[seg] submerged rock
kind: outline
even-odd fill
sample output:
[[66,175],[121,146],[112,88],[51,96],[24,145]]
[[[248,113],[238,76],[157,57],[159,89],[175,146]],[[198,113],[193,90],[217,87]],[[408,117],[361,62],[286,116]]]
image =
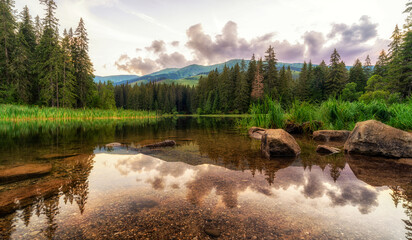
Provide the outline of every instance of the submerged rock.
[[165,140],[165,141],[153,144],[151,144],[143,146],[145,148],[151,148],[168,147],[175,146],[176,144],[177,143],[173,140]]
[[266,129],[261,128],[257,127],[251,127],[248,131],[248,132],[249,137],[256,139],[261,140],[264,133],[265,133]]
[[316,152],[324,154],[336,154],[341,152],[342,151],[338,148],[333,147],[325,145],[318,145],[316,149]]
[[261,149],[267,157],[275,157],[280,156],[291,157],[296,156],[300,154],[301,150],[295,139],[288,133],[282,129],[267,129],[261,140]]
[[370,120],[357,123],[355,127],[344,145],[345,151],[352,153],[390,157],[401,158],[412,158],[412,134],[392,127],[375,120]]
[[52,168],[52,164],[26,164],[24,165],[10,168],[2,169],[0,171],[0,183],[2,184],[19,181],[27,179],[32,178],[40,177],[47,174],[51,172]]
[[216,228],[210,227],[205,227],[204,230],[206,234],[214,238],[218,238],[221,234],[220,230]]
[[346,141],[349,136],[351,132],[346,130],[321,130],[313,132],[313,139],[317,141],[326,141],[324,142],[333,141]]

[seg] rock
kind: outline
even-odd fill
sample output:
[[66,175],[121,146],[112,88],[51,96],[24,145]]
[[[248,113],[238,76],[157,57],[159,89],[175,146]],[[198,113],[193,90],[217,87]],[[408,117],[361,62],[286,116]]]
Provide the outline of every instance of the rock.
[[321,130],[313,132],[313,139],[317,141],[326,141],[324,142],[333,141],[346,141],[349,136],[351,132],[346,130]]
[[218,238],[221,234],[220,230],[216,228],[206,227],[205,226],[204,230],[206,234],[214,238]]
[[279,157],[281,156],[288,157],[296,156],[300,154],[301,150],[295,139],[288,133],[282,129],[267,129],[261,140],[261,149],[267,157]]
[[80,155],[75,153],[76,154],[47,154],[37,158],[37,159],[42,160],[47,160],[62,159],[75,156]]
[[47,174],[51,172],[52,168],[52,164],[26,164],[24,165],[10,168],[2,169],[0,171],[0,183],[2,184],[19,181],[27,179],[32,178],[40,177]]
[[324,154],[336,154],[341,152],[341,150],[337,148],[325,145],[318,145],[316,149],[316,152]]
[[107,144],[104,146],[109,147],[113,147],[111,148],[116,147],[121,147],[122,145],[123,144],[116,142],[114,142],[112,143]]
[[165,140],[165,141],[153,144],[151,144],[143,146],[145,148],[152,148],[165,147],[169,147],[177,145],[175,144],[177,143],[173,140]]
[[248,131],[249,137],[259,140],[261,140],[262,137],[266,130],[266,129],[261,128],[257,127],[251,127]]
[[398,158],[412,158],[412,134],[392,127],[375,120],[369,120],[367,121],[357,123],[355,127],[346,142],[344,146],[345,151],[352,153],[356,153],[366,155],[371,155]]

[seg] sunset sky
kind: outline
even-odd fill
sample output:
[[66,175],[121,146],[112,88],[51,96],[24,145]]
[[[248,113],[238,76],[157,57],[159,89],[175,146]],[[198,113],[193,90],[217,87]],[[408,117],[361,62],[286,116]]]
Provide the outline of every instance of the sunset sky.
[[[280,62],[301,62],[311,60],[317,64],[324,58],[328,63],[331,51],[336,47],[347,65],[352,65],[355,59],[359,57],[363,61],[367,54],[371,55],[373,64],[380,50],[386,49],[392,32],[396,24],[403,25],[406,16],[402,14],[407,0],[348,0],[344,1],[326,0],[270,0],[213,0],[209,1],[183,0],[170,1],[162,0],[56,0],[58,7],[57,12],[61,33],[64,28],[76,27],[82,16],[89,34],[90,56],[93,61],[96,75],[134,74],[141,75],[171,67],[182,67],[193,63],[206,65],[218,63],[235,58],[249,59],[253,53],[261,57],[269,45],[274,46]],[[36,0],[16,0],[16,8],[20,11],[27,4],[33,17],[37,15],[44,17],[43,6]]]

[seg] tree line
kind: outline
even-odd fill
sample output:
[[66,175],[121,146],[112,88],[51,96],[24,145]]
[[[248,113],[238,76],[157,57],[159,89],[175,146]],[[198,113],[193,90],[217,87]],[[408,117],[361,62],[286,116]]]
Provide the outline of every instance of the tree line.
[[[114,90],[112,84],[101,84],[97,85],[94,83],[93,66],[88,54],[88,36],[83,19],[80,19],[78,26],[73,32],[72,28],[63,31],[63,36],[60,36],[58,20],[55,15],[57,6],[54,0],[39,0],[45,9],[43,18],[37,16],[33,19],[26,5],[19,14],[15,13],[13,0],[0,0],[0,76],[0,103],[34,104],[44,106],[72,108],[99,107],[114,108]],[[111,97],[112,101],[108,101],[107,96]]]

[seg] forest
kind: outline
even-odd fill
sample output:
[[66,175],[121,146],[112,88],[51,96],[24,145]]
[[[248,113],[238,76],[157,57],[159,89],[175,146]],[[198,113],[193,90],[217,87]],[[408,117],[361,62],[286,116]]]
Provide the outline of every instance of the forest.
[[336,100],[342,105],[346,103],[361,102],[367,105],[378,101],[384,109],[395,103],[403,103],[410,111],[412,86],[412,14],[409,2],[405,11],[409,15],[403,28],[395,26],[387,52],[382,50],[376,63],[372,64],[369,56],[362,60],[358,59],[349,67],[343,62],[337,49],[332,52],[329,60],[324,60],[318,65],[305,61],[298,77],[293,77],[291,68],[278,68],[275,49],[270,45],[262,58],[257,59],[254,54],[247,65],[245,60],[231,68],[224,67],[222,71],[214,70],[205,77],[201,77],[197,86],[188,86],[173,84],[152,83],[137,85],[126,84],[114,86],[111,82],[94,84],[93,65],[89,56],[88,37],[84,21],[81,19],[76,29],[63,30],[63,36],[59,35],[58,20],[55,15],[57,6],[54,0],[41,0],[46,12],[42,19],[38,15],[33,19],[27,6],[17,15],[13,1],[0,1],[0,18],[2,23],[0,27],[0,103],[44,107],[89,109],[93,108],[155,111],[159,114],[239,114],[256,112],[257,108],[276,102],[285,113],[290,112],[293,107],[303,103],[315,109],[324,103]]
[[63,36],[59,36],[59,21],[56,17],[57,6],[54,0],[40,0],[45,9],[45,14],[43,18],[37,16],[33,19],[27,6],[18,14],[15,14],[14,1],[0,1],[0,34],[1,38],[0,45],[1,50],[0,59],[0,103],[34,105],[61,108],[114,108],[113,88],[111,84],[101,84],[96,85],[93,81],[93,66],[88,53],[88,37],[84,22],[82,18],[75,30],[71,29],[63,31]]

